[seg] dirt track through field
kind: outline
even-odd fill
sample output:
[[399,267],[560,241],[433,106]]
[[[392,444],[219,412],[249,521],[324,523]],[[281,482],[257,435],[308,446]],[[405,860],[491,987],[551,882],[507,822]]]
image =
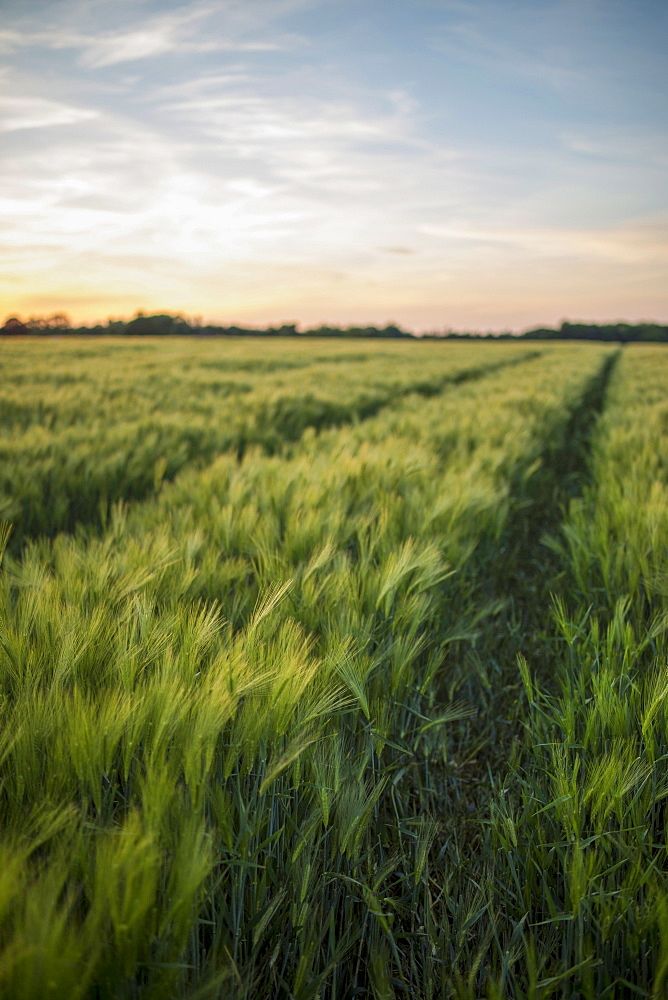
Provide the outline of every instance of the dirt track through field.
[[[396,388],[373,392],[351,404],[340,405],[316,396],[287,393],[268,404],[261,403],[255,411],[248,414],[243,425],[229,438],[225,450],[236,454],[240,464],[249,448],[259,448],[266,454],[283,454],[287,449],[296,446],[307,430],[323,431],[368,420],[412,395],[428,398],[434,397],[458,386],[484,378],[501,370],[541,357],[543,351],[534,349],[491,363],[473,364],[460,370],[430,378],[428,373],[417,380]],[[78,497],[76,487],[63,482],[52,488],[50,483],[44,483],[43,495],[49,494],[52,508],[56,508],[64,490],[75,499],[65,517],[55,517],[47,527],[40,518],[33,525],[26,510],[22,519],[9,519],[15,525],[7,550],[14,556],[19,556],[28,541],[42,537],[52,537],[60,533],[71,534],[81,527],[103,528],[107,517],[109,504],[120,501],[135,504],[151,498],[164,483],[172,482],[179,473],[190,467],[205,469],[225,451],[212,453],[207,440],[198,441],[196,428],[192,433],[191,454],[186,461],[171,468],[164,461],[160,474],[148,474],[130,484],[127,490],[118,489],[116,493],[96,493],[91,497]],[[336,357],[322,360],[331,363],[340,361]]]
[[569,503],[581,494],[591,477],[590,462],[592,436],[605,404],[606,389],[622,352],[617,350],[606,357],[598,373],[592,378],[577,407],[571,412],[562,435],[553,442],[548,442],[538,472],[525,483],[515,483],[513,492],[520,500],[516,515],[510,520],[502,542],[497,563],[499,572],[493,584],[499,597],[508,598],[506,631],[509,646],[499,658],[501,668],[514,670],[516,654],[520,652],[527,656],[534,651],[527,649],[527,637],[532,636],[540,643],[536,653],[541,653],[541,639],[546,627],[545,612],[550,602],[550,594],[559,589],[560,560],[545,542],[548,537],[557,534]]
[[[323,407],[317,399],[306,399],[298,397],[287,397],[280,401],[280,406],[267,413],[266,420],[277,427],[280,438],[278,449],[250,436],[242,438],[236,448],[238,460],[242,461],[248,447],[260,447],[266,454],[280,454],[280,447],[298,442],[307,429],[314,429],[318,432],[325,430],[371,419],[407,396],[415,395],[427,398],[438,396],[450,388],[486,377],[503,369],[540,357],[541,351],[530,351],[514,357],[501,360],[493,364],[477,365],[431,380],[427,377],[404,387],[392,395],[380,396],[362,401],[351,410]],[[313,415],[305,416],[306,408],[311,404]]]
[[591,444],[597,421],[604,408],[607,388],[622,351],[609,353],[552,441],[546,441],[539,468],[525,481],[519,473],[512,488],[514,510],[500,538],[481,557],[484,568],[480,593],[481,602],[504,602],[500,614],[484,623],[475,650],[461,650],[465,679],[460,691],[478,710],[477,716],[462,725],[452,749],[454,787],[440,786],[439,794],[453,795],[456,800],[468,802],[468,810],[460,810],[459,815],[480,816],[486,809],[491,789],[489,774],[503,775],[521,727],[518,696],[521,687],[516,658],[521,653],[529,660],[535,672],[549,683],[555,649],[549,617],[552,594],[560,592],[562,567],[559,557],[546,543],[548,537],[557,535],[569,502],[582,494],[591,477],[590,462]]

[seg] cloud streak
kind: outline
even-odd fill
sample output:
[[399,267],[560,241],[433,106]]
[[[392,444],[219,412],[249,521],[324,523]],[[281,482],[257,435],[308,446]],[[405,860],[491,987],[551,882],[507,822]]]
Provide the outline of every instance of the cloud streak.
[[96,111],[72,106],[43,98],[27,98],[5,96],[0,98],[0,132],[10,132],[31,129],[63,127],[89,121],[98,116]]
[[[236,3],[197,3],[182,7],[171,13],[140,20],[128,29],[88,33],[57,25],[46,31],[0,29],[0,50],[9,53],[16,49],[37,48],[56,50],[80,49],[79,64],[86,69],[96,70],[176,53],[183,55],[214,52],[251,53],[273,52],[299,45],[301,38],[284,33],[278,37],[247,37],[261,31],[262,21],[243,12]],[[293,5],[277,2],[273,16]],[[226,15],[222,25],[220,15]]]
[[[258,0],[164,4],[154,0],[84,3],[45,4],[41,20],[16,11],[0,32],[7,68],[0,76],[0,229],[0,309],[29,310],[35,298],[84,303],[98,311],[106,293],[110,309],[173,308],[229,320],[398,321],[414,326],[495,324],[516,325],[557,320],[572,301],[583,310],[588,294],[629,316],[667,311],[668,255],[665,123],[651,108],[642,115],[611,106],[606,89],[610,65],[623,65],[624,45],[614,38],[590,74],[586,66],[588,17],[600,36],[607,30],[591,4],[577,24],[585,32],[581,47],[574,44],[564,0],[532,13],[523,2],[426,3],[416,0],[409,22],[402,18],[402,5],[333,3],[328,0]],[[645,87],[637,64],[627,87]],[[591,91],[584,103],[575,99],[586,83]]]

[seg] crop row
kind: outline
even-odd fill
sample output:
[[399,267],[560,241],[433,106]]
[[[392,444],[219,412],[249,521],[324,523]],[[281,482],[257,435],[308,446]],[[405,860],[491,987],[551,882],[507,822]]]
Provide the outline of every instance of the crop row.
[[612,377],[603,412],[591,441],[590,481],[571,505],[559,534],[551,539],[562,569],[562,583],[553,598],[550,633],[553,637],[549,666],[519,658],[525,696],[521,711],[522,738],[492,808],[485,903],[498,914],[502,899],[508,958],[500,964],[493,996],[664,997],[668,988],[668,846],[665,805],[668,794],[668,593],[666,567],[668,552],[668,451],[665,434],[667,358],[661,349],[628,349]]
[[422,351],[367,352],[358,355],[332,350],[306,361],[293,347],[269,345],[264,359],[254,359],[227,345],[222,359],[220,345],[197,341],[194,345],[168,342],[83,348],[68,342],[46,361],[28,350],[40,345],[9,345],[5,364],[16,363],[0,397],[3,430],[0,436],[0,516],[14,524],[11,547],[16,552],[26,538],[73,530],[78,524],[99,523],[112,502],[145,498],[187,465],[204,466],[222,452],[234,451],[240,456],[254,443],[273,453],[298,440],[307,427],[319,430],[365,419],[409,393],[430,396],[453,384],[536,353],[515,345],[505,345],[483,359],[469,344],[443,350],[442,345],[421,345]]
[[[493,824],[479,822],[467,845],[453,811],[467,812],[463,777],[476,754],[473,712],[476,655],[482,632],[506,627],[504,596],[488,586],[501,572],[495,557],[519,522],[547,454],[567,451],[568,435],[608,356],[606,349],[578,345],[508,367],[428,399],[410,395],[362,423],[304,436],[285,456],[224,454],[205,470],[186,469],[153,500],[111,508],[105,529],[28,543],[20,559],[5,557],[1,578],[2,784],[4,827],[0,884],[1,987],[11,997],[152,997],[201,995],[315,997],[476,995],[481,982],[505,990],[511,966],[531,955],[509,886],[499,881],[516,864],[505,841],[496,844],[507,861],[496,876],[490,843],[511,827],[489,781]],[[521,801],[523,777],[512,776],[515,801]]]

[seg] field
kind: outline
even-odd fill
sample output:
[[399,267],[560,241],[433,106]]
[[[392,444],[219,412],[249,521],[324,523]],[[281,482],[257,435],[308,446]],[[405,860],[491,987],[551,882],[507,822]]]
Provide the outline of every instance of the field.
[[4,341],[0,358],[0,510],[3,556],[0,574],[0,995],[15,1000],[161,1000],[165,998],[335,1000],[354,998],[587,1000],[668,996],[668,350],[653,345],[225,340],[191,339]]

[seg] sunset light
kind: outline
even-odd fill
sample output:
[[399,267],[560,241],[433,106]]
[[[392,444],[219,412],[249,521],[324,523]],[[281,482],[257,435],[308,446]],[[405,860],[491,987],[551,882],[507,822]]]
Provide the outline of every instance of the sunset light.
[[515,329],[562,320],[668,319],[668,215],[665,46],[668,8],[661,2],[520,2],[449,0],[388,3],[377,0],[197,0],[192,2],[43,0],[4,6],[0,30],[0,129],[2,141],[0,315],[65,311],[79,322],[163,309],[225,322],[398,322],[411,329]]

